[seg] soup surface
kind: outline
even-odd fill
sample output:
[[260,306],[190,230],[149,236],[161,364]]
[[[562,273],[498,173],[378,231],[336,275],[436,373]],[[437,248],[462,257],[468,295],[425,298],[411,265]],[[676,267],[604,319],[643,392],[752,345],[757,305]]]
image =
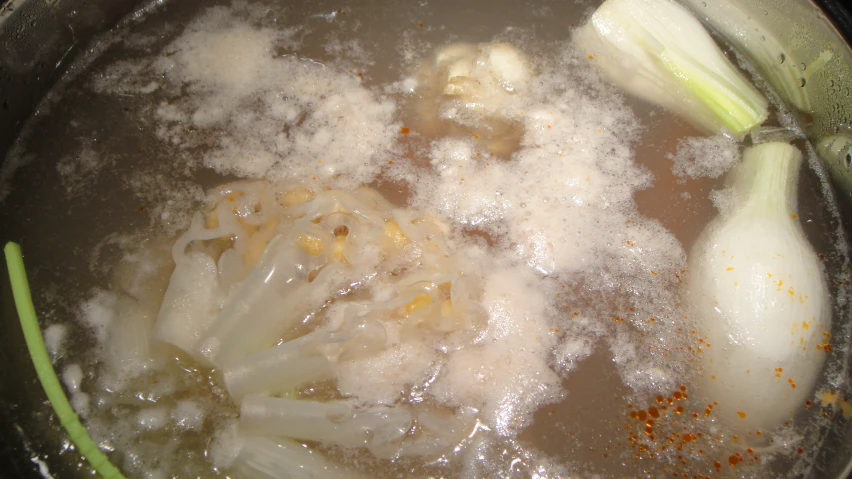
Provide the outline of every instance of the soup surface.
[[[846,396],[848,328],[839,318],[846,317],[847,242],[810,145],[793,140],[809,160],[800,172],[798,217],[825,268],[834,310],[833,329],[822,333],[826,365],[806,403],[786,422],[771,430],[740,430],[713,413],[726,398],[702,397],[694,389],[708,343],[682,292],[689,281],[688,252],[710,220],[734,201],[723,179],[747,145],[722,136],[705,137],[669,113],[632,100],[600,79],[591,56],[575,49],[570,37],[597,5],[565,2],[445,3],[432,1],[348,4],[321,1],[303,5],[188,0],[147,4],[95,42],[41,105],[0,170],[1,219],[22,242],[48,347],[74,406],[101,447],[131,477],[284,477],[276,450],[311,451],[326,477],[721,477],[800,476],[808,472],[827,427],[852,415]],[[43,470],[86,471],[69,445],[48,452],[57,431],[32,420],[32,449]],[[792,138],[802,137],[784,109],[773,105],[770,120]],[[254,354],[274,348],[278,359],[253,362]]]

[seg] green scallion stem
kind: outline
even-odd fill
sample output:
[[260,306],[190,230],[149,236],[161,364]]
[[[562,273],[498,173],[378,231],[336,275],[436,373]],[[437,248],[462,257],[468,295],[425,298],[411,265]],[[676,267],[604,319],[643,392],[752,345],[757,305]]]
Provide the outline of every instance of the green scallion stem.
[[69,403],[50,360],[45,346],[32,299],[27,278],[20,246],[12,241],[5,245],[4,251],[15,303],[25,339],[35,370],[50,403],[69,438],[83,457],[87,460],[96,473],[105,479],[124,479],[125,477],[109,460],[92,440]]

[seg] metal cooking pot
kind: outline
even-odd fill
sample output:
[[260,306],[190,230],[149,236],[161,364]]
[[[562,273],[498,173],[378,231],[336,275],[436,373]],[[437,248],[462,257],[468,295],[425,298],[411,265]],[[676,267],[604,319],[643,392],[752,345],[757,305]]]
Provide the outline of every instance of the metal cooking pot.
[[[752,62],[759,72],[789,105],[830,173],[847,235],[852,235],[852,49],[852,17],[837,0],[771,0],[740,0],[737,14],[750,16],[768,37],[774,38],[780,46],[776,63]],[[76,57],[87,50],[94,34],[112,27],[141,3],[136,0],[0,0],[0,152],[8,152],[24,124],[46,93],[66,71]],[[34,373],[17,320],[5,271],[0,282],[0,463],[0,476],[14,478],[39,478],[41,467],[62,472],[61,477],[89,477],[88,467],[68,443],[49,407]],[[825,439],[811,477],[849,477],[852,466],[852,420],[830,430]],[[723,19],[730,13],[710,0],[681,0],[703,21],[749,57],[749,52],[765,46],[748,43],[748,37],[725,27]],[[796,104],[789,93],[790,85],[776,84],[770,70],[786,68],[801,72],[801,87],[810,99],[807,105]],[[30,267],[59,262],[72,251],[59,251],[33,262]],[[19,234],[9,225],[0,224],[0,241],[19,239]],[[827,51],[833,59],[829,68],[808,71],[808,66],[818,64]],[[48,208],[30,213],[31,219],[60,211]],[[852,316],[834,320],[850,324]]]

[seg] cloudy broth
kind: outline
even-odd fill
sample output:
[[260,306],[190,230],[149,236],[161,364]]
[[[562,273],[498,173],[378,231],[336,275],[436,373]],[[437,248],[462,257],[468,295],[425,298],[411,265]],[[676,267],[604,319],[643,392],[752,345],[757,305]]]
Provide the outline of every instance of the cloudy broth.
[[[723,174],[738,160],[744,145],[720,136],[706,138],[671,114],[633,100],[602,81],[591,64],[596,60],[572,49],[571,33],[596,6],[584,3],[315,3],[293,7],[264,2],[221,4],[193,0],[149,5],[98,40],[43,103],[4,164],[2,222],[19,231],[49,348],[74,404],[94,438],[131,477],[236,477],[228,464],[239,407],[223,383],[222,372],[170,346],[155,343],[138,350],[134,330],[147,341],[174,268],[171,247],[195,214],[212,210],[210,190],[240,179],[266,180],[319,192],[373,187],[389,201],[388,209],[414,211],[442,223],[450,254],[471,260],[488,320],[458,347],[417,339],[403,356],[417,372],[399,372],[389,351],[359,359],[332,380],[306,384],[291,394],[299,399],[325,401],[351,397],[362,404],[393,404],[473,414],[474,427],[441,454],[380,459],[367,450],[303,442],[346,469],[372,477],[568,477],[598,474],[609,477],[758,477],[772,471],[795,477],[808,471],[825,429],[844,412],[847,328],[839,323],[846,306],[837,299],[825,371],[795,419],[776,430],[735,433],[713,415],[714,401],[692,394],[706,341],[682,297],[690,248],[727,199]],[[455,43],[511,46],[525,55],[530,75],[523,88],[489,111],[456,109],[435,91],[435,51]],[[824,265],[833,299],[845,296],[846,242],[819,169],[810,160],[801,171],[798,215]],[[310,332],[327,312],[315,312],[279,339],[286,341]],[[379,286],[369,285],[334,300],[339,303],[375,299]],[[49,465],[83,471],[67,451],[48,457]],[[784,110],[773,106],[773,123],[797,131]],[[795,144],[813,159],[810,147],[798,139]]]

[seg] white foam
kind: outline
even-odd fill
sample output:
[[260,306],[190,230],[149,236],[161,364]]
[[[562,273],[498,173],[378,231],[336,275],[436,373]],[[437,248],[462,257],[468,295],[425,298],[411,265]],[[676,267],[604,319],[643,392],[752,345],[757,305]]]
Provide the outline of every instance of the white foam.
[[96,290],[92,298],[83,303],[81,307],[82,311],[81,318],[86,325],[91,329],[99,343],[103,343],[107,337],[107,329],[113,321],[115,317],[115,306],[117,298],[114,294],[100,290]]
[[87,418],[90,416],[91,409],[90,408],[90,398],[88,394],[79,392],[71,394],[70,403],[73,409],[80,417]]
[[668,158],[673,162],[672,170],[675,175],[680,177],[699,178],[705,177],[718,178],[730,169],[740,158],[739,144],[733,140],[723,135],[717,135],[710,137],[691,137],[678,140],[677,152],[673,155],[669,154]]
[[209,452],[211,461],[215,467],[226,468],[230,466],[236,458],[242,448],[245,441],[238,433],[237,420],[231,420],[219,425],[216,430],[209,448]]
[[63,382],[67,390],[71,393],[75,393],[80,392],[80,387],[83,377],[82,369],[79,364],[74,363],[64,368],[62,375]]
[[442,139],[432,143],[429,158],[434,170],[439,176],[421,182],[416,190],[415,205],[429,204],[443,213],[447,219],[459,224],[471,226],[488,225],[494,227],[497,222],[503,219],[504,213],[511,205],[508,198],[503,195],[502,189],[512,181],[509,169],[493,160],[489,163],[476,157],[477,152],[473,140],[449,139]]
[[388,348],[378,354],[343,363],[339,369],[337,387],[341,394],[354,397],[366,403],[390,405],[403,398],[411,386],[426,383],[433,372],[433,363],[440,360],[437,351],[426,342],[418,341],[400,341],[401,324],[384,324],[388,335]]
[[65,353],[65,345],[64,343],[67,336],[67,325],[56,323],[48,326],[44,331],[44,339],[47,350],[52,360],[54,361]]
[[54,479],[54,476],[50,472],[48,465],[44,461],[37,457],[33,456],[30,461],[38,466],[39,472],[44,479]]
[[[217,147],[203,156],[204,165],[224,174],[231,173],[244,177],[281,179],[294,177],[344,180],[350,186],[371,181],[380,171],[381,159],[390,154],[399,129],[394,120],[395,106],[392,100],[378,98],[363,86],[359,77],[348,71],[291,56],[275,56],[276,45],[291,42],[295,29],[257,27],[251,20],[234,17],[230,8],[211,8],[191,23],[179,37],[164,49],[163,56],[134,66],[121,62],[110,67],[92,87],[99,92],[119,94],[127,90],[128,82],[136,91],[150,91],[153,80],[164,77],[167,84],[158,87],[170,91],[188,91],[189,95],[168,103],[160,103],[153,112],[157,132],[162,139],[183,148],[195,147],[201,139],[193,130],[208,130],[215,133]],[[362,52],[360,44],[350,42],[329,48],[346,52]]]
[[139,427],[146,430],[157,430],[161,429],[167,425],[169,416],[166,408],[162,407],[150,407],[152,408],[141,409],[136,415],[136,422]]
[[733,212],[739,201],[738,197],[734,189],[730,187],[711,191],[710,198],[713,204],[721,215],[726,215],[731,212]]
[[525,267],[515,266],[495,270],[487,276],[482,302],[488,312],[488,325],[473,345],[455,352],[447,360],[446,366],[429,391],[441,403],[452,406],[468,406],[480,409],[482,420],[500,435],[512,435],[530,422],[532,412],[540,405],[561,396],[560,378],[550,369],[547,362],[552,343],[549,326],[546,296],[539,286],[537,278]]
[[556,343],[553,353],[558,370],[563,376],[572,371],[575,366],[594,352],[597,339],[605,333],[604,322],[578,313],[578,316],[571,316],[569,321],[561,321],[559,332],[565,332],[565,338]]
[[482,229],[513,249],[516,255],[542,274],[562,274],[599,265],[605,255],[604,239],[620,228],[635,210],[631,193],[649,183],[649,176],[633,163],[630,142],[638,132],[638,123],[616,93],[607,90],[607,96],[590,96],[586,90],[606,89],[576,76],[566,69],[544,70],[530,81],[530,92],[513,95],[511,106],[500,112],[504,117],[513,119],[522,130],[521,147],[508,162],[492,158],[477,150],[473,140],[444,139],[433,143],[429,156],[435,176],[429,180],[415,182],[414,204],[422,209],[443,211],[448,221]]
[[81,366],[76,363],[68,365],[64,368],[61,377],[64,384],[69,394],[70,403],[75,412],[82,417],[88,417],[90,412],[89,403],[89,395],[81,391],[81,385],[84,377]]
[[178,402],[176,406],[171,410],[170,415],[172,421],[176,424],[178,428],[187,430],[200,431],[204,423],[205,415],[205,411],[201,405],[194,401],[190,400],[184,400]]

